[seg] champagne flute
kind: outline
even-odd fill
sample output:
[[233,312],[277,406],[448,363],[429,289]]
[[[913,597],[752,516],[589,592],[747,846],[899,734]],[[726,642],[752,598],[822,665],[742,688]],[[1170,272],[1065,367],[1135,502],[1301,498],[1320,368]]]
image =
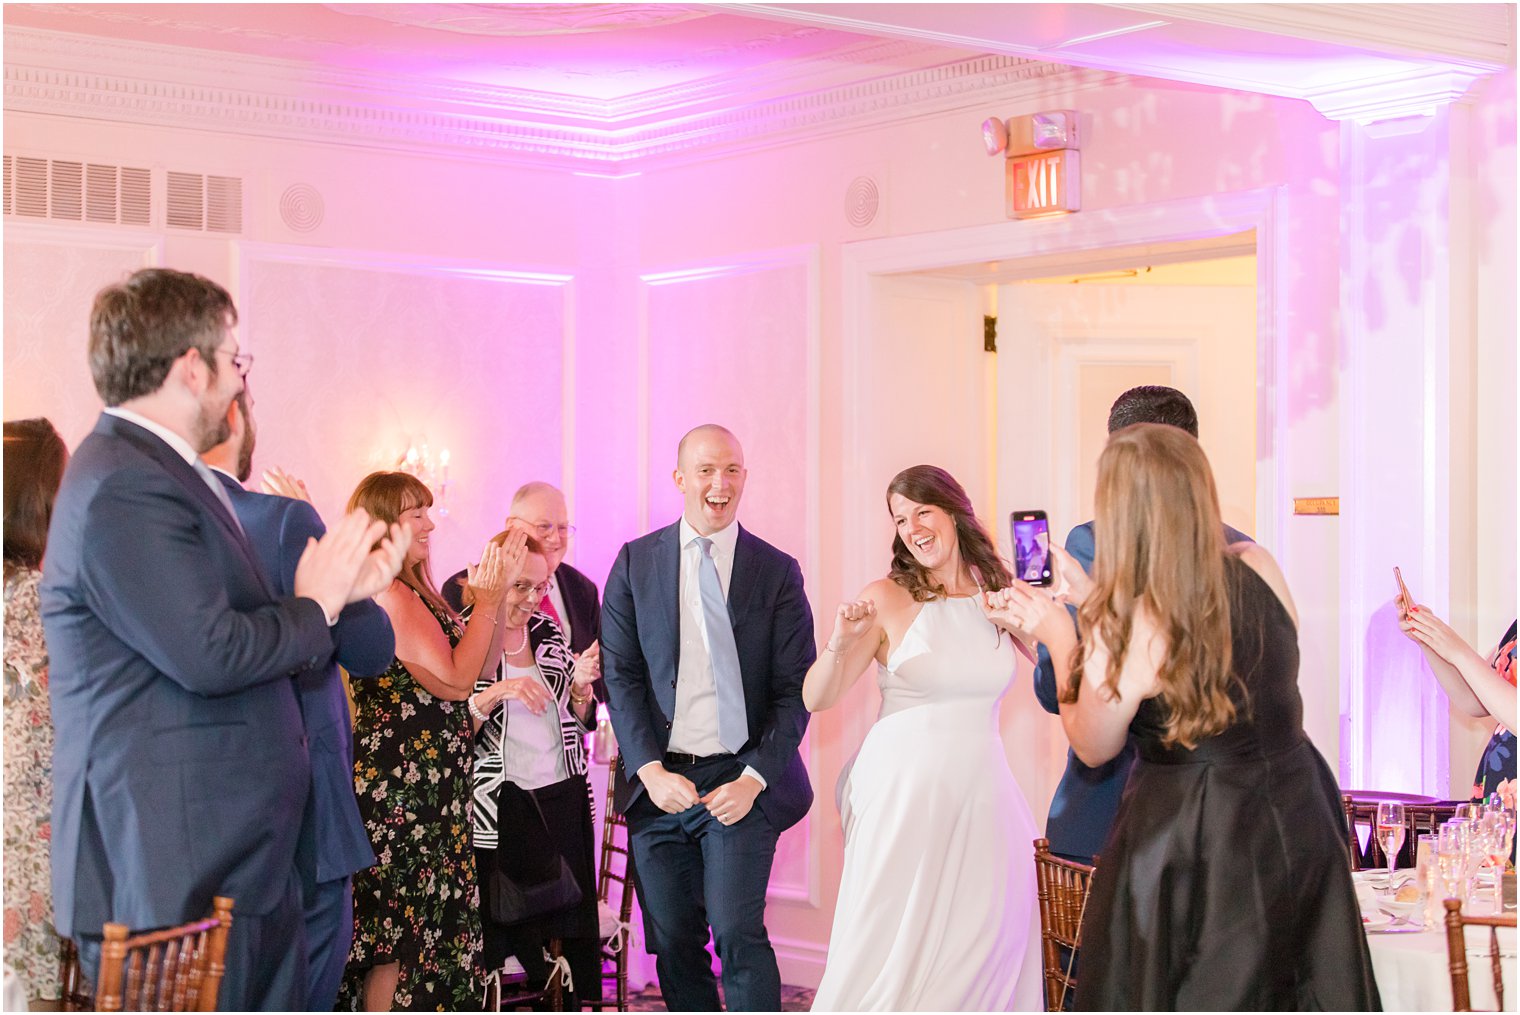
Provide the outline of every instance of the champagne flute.
[[1388,882],[1391,889],[1398,853],[1403,844],[1406,832],[1405,813],[1403,804],[1390,801],[1378,802],[1376,817],[1376,827],[1377,841],[1384,851],[1388,869]]
[[1500,915],[1503,911],[1502,887],[1504,866],[1509,856],[1509,841],[1512,834],[1507,829],[1507,818],[1503,811],[1487,810],[1479,824],[1478,842],[1482,845],[1483,865],[1492,869],[1494,878],[1494,912]]

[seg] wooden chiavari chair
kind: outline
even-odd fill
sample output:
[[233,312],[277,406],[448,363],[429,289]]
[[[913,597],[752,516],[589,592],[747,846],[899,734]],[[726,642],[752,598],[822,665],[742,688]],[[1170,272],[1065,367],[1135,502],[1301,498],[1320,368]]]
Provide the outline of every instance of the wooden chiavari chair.
[[1505,1010],[1503,974],[1498,929],[1506,927],[1512,929],[1516,927],[1516,916],[1463,916],[1461,909],[1461,900],[1447,898],[1444,902],[1446,910],[1447,943],[1453,996],[1453,1010],[1460,1012],[1471,1011],[1466,926],[1484,926],[1489,928],[1489,958],[1497,1012]]
[[1050,854],[1048,839],[1041,838],[1034,841],[1038,899],[1041,924],[1042,962],[1046,992],[1046,1008],[1050,1011],[1063,1011],[1076,984],[1075,966],[1080,943],[1082,924],[1094,867],[1062,859]]

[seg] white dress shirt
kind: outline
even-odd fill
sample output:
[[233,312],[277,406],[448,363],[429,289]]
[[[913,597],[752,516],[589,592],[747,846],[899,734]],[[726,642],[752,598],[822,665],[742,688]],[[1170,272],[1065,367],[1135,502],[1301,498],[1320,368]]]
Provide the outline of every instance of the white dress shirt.
[[[668,750],[700,756],[709,756],[730,753],[721,744],[719,734],[718,699],[706,637],[699,573],[703,551],[696,541],[700,535],[683,517],[679,524],[680,562],[678,585],[679,626],[679,653],[675,707]],[[708,536],[712,542],[712,555],[725,601],[728,595],[739,528],[735,523]],[[753,767],[746,766],[744,772],[765,787],[767,783]]]
[[118,407],[105,407],[104,413],[126,420],[144,428],[158,437],[193,467],[199,456],[186,439],[173,431],[133,411]]

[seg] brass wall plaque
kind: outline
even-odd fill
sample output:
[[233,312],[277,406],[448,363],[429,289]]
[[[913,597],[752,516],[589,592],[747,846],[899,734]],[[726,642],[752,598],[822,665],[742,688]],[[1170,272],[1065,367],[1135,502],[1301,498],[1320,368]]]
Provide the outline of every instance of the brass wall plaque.
[[1294,498],[1294,515],[1339,515],[1339,497],[1330,497]]

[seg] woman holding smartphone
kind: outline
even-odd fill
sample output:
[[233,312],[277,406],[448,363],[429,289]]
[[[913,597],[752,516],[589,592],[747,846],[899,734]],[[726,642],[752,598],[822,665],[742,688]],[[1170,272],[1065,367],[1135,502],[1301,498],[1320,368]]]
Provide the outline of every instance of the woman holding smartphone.
[[1400,629],[1421,647],[1427,661],[1455,708],[1468,715],[1478,717],[1494,716],[1498,723],[1481,757],[1472,790],[1472,798],[1476,803],[1497,792],[1508,808],[1516,807],[1516,738],[1513,731],[1517,721],[1516,676],[1517,625],[1513,620],[1493,652],[1485,659],[1426,606],[1412,603],[1400,580],[1401,590],[1397,600]]
[[1197,440],[1176,426],[1140,423],[1113,433],[1099,461],[1095,528],[1099,553],[1091,582],[1065,554],[1056,554],[1064,598],[1078,606],[1081,643],[1067,610],[1048,591],[1017,583],[990,598],[996,622],[1032,634],[1047,646],[1063,690],[1059,713],[1075,752],[1089,766],[1117,756],[1133,734],[1140,755],[1101,853],[1082,923],[1081,971],[1075,997],[1077,1010],[1375,1010],[1380,1003],[1346,857],[1338,786],[1303,729],[1295,608],[1282,575],[1267,551],[1252,543],[1225,547],[1213,477]]

